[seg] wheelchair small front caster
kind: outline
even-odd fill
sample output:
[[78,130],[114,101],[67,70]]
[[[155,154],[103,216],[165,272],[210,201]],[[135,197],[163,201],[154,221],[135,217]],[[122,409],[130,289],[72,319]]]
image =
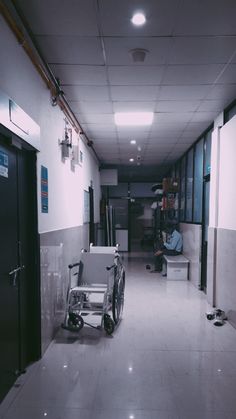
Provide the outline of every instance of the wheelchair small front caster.
[[68,329],[69,328],[74,331],[79,331],[83,328],[84,324],[84,320],[83,320],[82,316],[79,315],[75,313],[69,313],[68,325]]
[[107,334],[110,335],[114,332],[115,324],[114,322],[108,314],[104,314],[104,328]]
[[213,320],[215,318],[215,314],[213,313],[206,313],[206,316],[208,320]]

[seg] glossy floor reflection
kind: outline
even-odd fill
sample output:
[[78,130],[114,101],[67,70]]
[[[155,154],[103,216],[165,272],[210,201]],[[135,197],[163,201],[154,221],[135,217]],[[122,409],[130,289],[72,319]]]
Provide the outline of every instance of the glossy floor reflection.
[[146,264],[151,262],[150,255],[137,252],[125,258],[126,278],[125,308],[122,322],[111,338],[93,329],[85,328],[77,335],[61,330],[46,352],[42,360],[30,368],[25,375],[20,378],[0,407],[0,419],[39,419],[47,417],[49,419],[236,419],[236,331],[229,323],[217,328],[205,318],[205,313],[209,308],[204,294],[193,287],[189,282],[179,281],[168,281],[159,274],[151,274],[145,268]]

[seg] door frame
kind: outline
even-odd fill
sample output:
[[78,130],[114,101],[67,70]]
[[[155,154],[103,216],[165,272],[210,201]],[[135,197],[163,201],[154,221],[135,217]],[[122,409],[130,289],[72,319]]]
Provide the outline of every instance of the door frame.
[[203,177],[203,182],[202,197],[203,195],[202,204],[202,230],[201,251],[201,280],[200,289],[206,293],[207,291],[207,254],[208,250],[207,245],[208,242],[205,242],[204,238],[205,224],[205,196],[206,184],[211,181],[210,180],[210,174],[208,174]]
[[[31,290],[30,298],[33,298],[33,311],[32,315],[33,323],[33,328],[28,331],[28,345],[30,345],[30,351],[31,355],[28,360],[28,365],[23,365],[22,358],[21,342],[19,349],[19,375],[25,372],[25,367],[41,358],[41,301],[40,278],[40,242],[38,230],[38,211],[37,188],[37,150],[32,146],[13,133],[4,126],[0,124],[0,133],[4,143],[9,147],[16,151],[17,167],[17,181],[18,185],[17,189],[19,189],[20,159],[20,153],[28,152],[31,160],[30,164],[31,168],[30,174],[32,190],[32,197],[31,208],[33,215],[33,224],[31,242],[32,240],[34,251],[33,250],[34,256],[32,260],[32,265],[34,281],[35,286]],[[22,203],[22,198],[20,193],[18,192],[17,200],[19,207]],[[21,327],[19,327],[19,332],[21,337]],[[30,284],[30,278],[28,278],[28,284]],[[18,213],[18,224],[20,221]]]

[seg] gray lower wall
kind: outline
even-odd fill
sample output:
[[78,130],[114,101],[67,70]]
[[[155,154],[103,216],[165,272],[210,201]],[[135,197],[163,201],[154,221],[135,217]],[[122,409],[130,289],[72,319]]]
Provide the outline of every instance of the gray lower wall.
[[235,265],[236,257],[236,230],[221,229],[217,229],[216,266],[216,274],[215,283],[216,281],[215,291],[216,307],[224,310],[227,314],[229,320],[235,328],[236,326],[236,269]]
[[81,248],[88,248],[89,244],[89,224],[77,227],[61,230],[44,233],[40,235],[40,254],[41,276],[41,327],[42,349],[43,354],[55,335],[63,319],[68,279],[68,264],[78,261],[80,257]]
[[194,224],[186,223],[180,223],[180,231],[183,237],[183,254],[190,260],[189,267],[189,279],[193,285],[197,288],[199,288],[201,277],[201,242],[202,226]]

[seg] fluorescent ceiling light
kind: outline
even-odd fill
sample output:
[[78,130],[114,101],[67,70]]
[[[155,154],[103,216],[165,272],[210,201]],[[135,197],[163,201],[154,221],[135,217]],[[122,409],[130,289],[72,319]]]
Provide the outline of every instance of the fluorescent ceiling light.
[[116,125],[121,126],[140,126],[151,125],[153,121],[153,112],[118,112],[114,114],[115,123]]
[[132,158],[129,159],[130,162],[134,162],[134,159]]
[[130,144],[135,145],[136,144],[136,140],[130,140]]
[[143,25],[146,21],[146,18],[144,14],[140,12],[139,13],[135,13],[132,18],[131,21],[134,25],[139,26]]

